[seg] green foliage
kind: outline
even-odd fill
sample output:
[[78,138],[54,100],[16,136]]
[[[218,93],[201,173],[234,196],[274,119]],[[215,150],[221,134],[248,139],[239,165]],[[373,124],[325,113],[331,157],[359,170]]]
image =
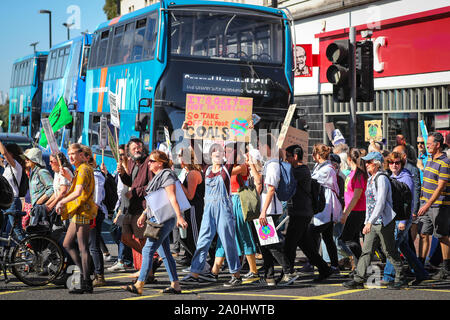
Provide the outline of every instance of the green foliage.
[[115,0],[105,0],[105,4],[103,8],[103,12],[104,11],[106,15],[108,20],[110,20],[116,17],[117,15],[117,1]]
[[4,105],[0,105],[0,120],[4,121],[3,122],[2,124],[3,132],[7,132],[8,131],[9,113],[9,102],[7,101]]

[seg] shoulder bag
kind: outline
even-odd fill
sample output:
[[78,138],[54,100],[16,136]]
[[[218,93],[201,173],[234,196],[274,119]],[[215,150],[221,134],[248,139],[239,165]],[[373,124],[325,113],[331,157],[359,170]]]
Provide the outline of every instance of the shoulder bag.
[[249,186],[246,186],[240,173],[237,177],[238,182],[240,187],[238,193],[239,193],[244,221],[248,222],[258,218],[260,215],[260,210],[261,202],[259,193],[258,193],[254,184],[249,184]]

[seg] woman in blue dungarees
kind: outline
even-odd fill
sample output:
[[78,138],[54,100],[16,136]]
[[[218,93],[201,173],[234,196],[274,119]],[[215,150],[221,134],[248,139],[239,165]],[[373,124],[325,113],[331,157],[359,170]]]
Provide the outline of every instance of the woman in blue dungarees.
[[232,277],[230,281],[223,285],[227,287],[237,286],[242,283],[240,272],[241,267],[235,239],[235,218],[232,211],[232,205],[230,195],[230,174],[233,164],[223,165],[224,151],[220,145],[215,144],[211,146],[210,153],[212,164],[207,170],[205,176],[205,206],[196,249],[192,261],[190,271],[192,272],[181,281],[186,284],[193,283],[199,283],[199,274],[203,271],[207,258],[208,250],[217,231],[217,233],[222,244]]

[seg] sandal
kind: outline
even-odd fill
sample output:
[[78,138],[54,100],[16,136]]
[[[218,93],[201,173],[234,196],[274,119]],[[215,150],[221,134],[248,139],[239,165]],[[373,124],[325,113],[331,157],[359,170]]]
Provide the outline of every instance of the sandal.
[[[154,284],[158,283],[158,280],[154,277],[156,276],[148,276],[146,282],[145,280],[145,284]],[[132,282],[134,285],[138,280],[138,278],[135,278]]]
[[124,290],[132,293],[134,294],[141,295],[142,295],[142,288],[140,292],[139,290],[134,284],[130,284],[130,285],[120,287]]
[[167,294],[181,294],[182,291],[181,290],[177,290],[172,287],[169,287],[165,289],[160,293]]

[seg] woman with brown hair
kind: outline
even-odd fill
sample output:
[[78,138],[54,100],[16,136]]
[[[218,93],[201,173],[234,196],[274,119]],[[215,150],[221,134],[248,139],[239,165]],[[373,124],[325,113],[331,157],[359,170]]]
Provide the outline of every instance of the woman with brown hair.
[[194,151],[192,147],[185,148],[187,149],[182,149],[178,155],[181,167],[186,171],[186,175],[182,182],[183,190],[191,205],[191,209],[186,211],[184,214],[186,220],[190,222],[187,231],[187,238],[182,240],[187,247],[186,260],[186,264],[189,265],[196,248],[196,244],[203,214],[205,186],[201,165],[197,163]]
[[[81,294],[93,292],[92,281],[90,278],[89,261],[90,257],[89,248],[89,235],[90,227],[97,215],[97,207],[94,201],[94,196],[95,182],[93,168],[86,163],[83,148],[80,144],[75,143],[70,145],[68,151],[69,160],[76,168],[72,184],[67,194],[56,206],[57,213],[61,215],[62,220],[70,219],[70,223],[65,237],[63,245],[79,269],[82,276],[81,281],[81,287],[77,288],[70,288],[69,293]],[[77,240],[79,251],[76,249],[75,242]]]
[[345,186],[346,185],[344,197],[345,199],[345,208],[341,220],[344,225],[340,239],[345,242],[349,249],[352,251],[353,255],[350,259],[352,264],[352,271],[356,268],[357,260],[361,255],[362,250],[360,238],[361,233],[364,226],[365,213],[366,209],[366,200],[365,193],[367,185],[367,174],[364,162],[361,158],[361,154],[358,148],[353,148],[348,152],[347,163],[352,170],[346,180]]
[[[142,264],[138,280],[135,283],[121,288],[135,294],[141,295],[148,275],[152,268],[153,260],[153,256],[156,251],[163,260],[171,282],[171,286],[163,290],[162,293],[169,294],[180,294],[181,290],[177,274],[175,261],[171,253],[169,236],[175,226],[185,229],[189,226],[184,219],[176,197],[176,182],[179,180],[171,168],[173,164],[164,152],[156,150],[149,155],[149,168],[155,174],[147,187],[146,192],[148,194],[161,189],[165,190],[172,207],[176,214],[176,218],[171,218],[163,223],[158,240],[147,238],[145,245],[142,250]],[[151,213],[151,208],[148,208],[142,213],[137,222],[139,227],[143,227],[148,219],[153,222],[157,222]]]
[[[312,156],[316,164],[312,174],[312,178],[317,180],[321,185],[325,187],[325,194],[326,204],[323,211],[314,215],[312,229],[311,230],[319,245],[318,237],[321,234],[331,261],[331,265],[335,271],[339,271],[338,257],[336,244],[333,238],[333,234],[334,222],[339,222],[342,214],[342,206],[339,200],[339,190],[336,172],[329,159],[331,148],[323,144],[314,144]],[[317,282],[322,280],[320,274]]]

